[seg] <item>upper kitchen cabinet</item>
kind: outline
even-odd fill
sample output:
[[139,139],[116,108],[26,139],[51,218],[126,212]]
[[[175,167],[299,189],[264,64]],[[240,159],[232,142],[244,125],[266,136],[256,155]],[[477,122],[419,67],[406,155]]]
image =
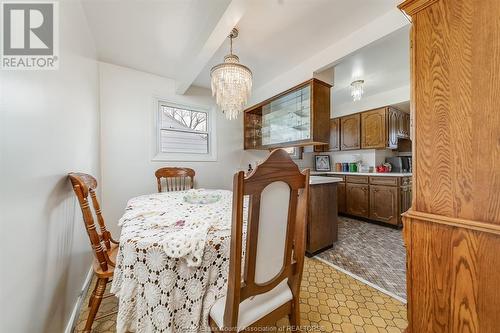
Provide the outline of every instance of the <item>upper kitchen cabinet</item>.
[[328,149],[330,151],[336,151],[340,150],[340,118],[334,118],[330,120],[330,137]]
[[360,114],[358,113],[353,115],[345,116],[340,118],[340,140],[341,150],[351,150],[360,149]]
[[361,113],[361,149],[385,148],[387,144],[387,131],[386,108],[381,108],[370,111]]
[[331,119],[330,120],[330,132],[329,141],[328,145],[316,146],[314,146],[314,151],[317,152],[340,151],[340,118],[333,118]]
[[393,149],[398,149],[398,139],[410,139],[410,117],[409,113],[404,112],[398,109],[391,107],[387,107],[387,113],[388,135],[387,147]]
[[[341,117],[340,120],[340,150],[371,149],[382,149],[387,148],[397,150],[399,139],[409,139],[410,118],[409,114],[392,107],[389,106]],[[331,126],[330,138],[330,146],[337,141],[331,137],[335,138],[338,132],[338,126]]]
[[284,147],[292,147],[312,145],[324,145],[329,143],[330,135],[330,91],[331,85],[317,79],[311,79],[250,108],[244,111],[244,149],[270,149]]

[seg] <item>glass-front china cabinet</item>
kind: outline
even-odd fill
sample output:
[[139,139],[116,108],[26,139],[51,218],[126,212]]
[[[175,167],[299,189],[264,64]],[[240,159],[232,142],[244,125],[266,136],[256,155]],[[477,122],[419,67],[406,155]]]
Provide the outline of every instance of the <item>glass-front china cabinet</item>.
[[244,123],[244,149],[270,149],[274,148],[326,144],[329,140],[330,94],[331,85],[317,79],[311,79],[250,108],[245,110]]

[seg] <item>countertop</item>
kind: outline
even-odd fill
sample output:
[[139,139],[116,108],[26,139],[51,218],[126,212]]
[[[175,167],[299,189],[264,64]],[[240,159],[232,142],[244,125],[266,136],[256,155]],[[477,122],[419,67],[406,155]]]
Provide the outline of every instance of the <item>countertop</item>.
[[330,183],[334,183],[343,182],[342,178],[338,178],[329,176],[327,177],[323,176],[319,176],[311,175],[310,178],[309,184],[312,185],[323,184]]
[[376,173],[350,172],[335,172],[331,171],[329,172],[315,171],[311,171],[310,174],[313,175],[352,175],[357,176],[355,175],[364,176],[386,176],[401,177],[405,177],[412,176],[412,173],[382,173]]

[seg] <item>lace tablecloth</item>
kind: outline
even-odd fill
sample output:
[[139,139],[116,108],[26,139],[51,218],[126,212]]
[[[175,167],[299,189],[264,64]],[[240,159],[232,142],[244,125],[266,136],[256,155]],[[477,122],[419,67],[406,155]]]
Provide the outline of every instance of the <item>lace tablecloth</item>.
[[[187,191],[161,193],[142,196],[132,199],[128,202],[125,214],[121,221],[122,225],[119,250],[111,290],[119,299],[119,306],[117,318],[117,333],[130,331],[141,332],[211,332],[208,328],[208,317],[210,309],[216,299],[225,295],[229,262],[230,236],[232,201],[232,191],[217,190],[221,195],[221,199],[215,203],[201,205],[187,204],[183,199]],[[158,214],[170,214],[177,216],[185,216],[191,219],[211,220],[201,262],[197,267],[190,266],[184,258],[174,258],[167,256],[161,244],[172,231],[173,225],[162,225],[157,223]],[[140,213],[146,209],[153,213]]]

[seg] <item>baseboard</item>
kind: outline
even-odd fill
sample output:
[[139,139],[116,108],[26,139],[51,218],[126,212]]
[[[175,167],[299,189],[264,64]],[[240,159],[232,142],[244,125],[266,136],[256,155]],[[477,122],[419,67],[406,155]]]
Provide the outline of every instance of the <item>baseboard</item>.
[[90,268],[83,285],[79,295],[77,299],[73,309],[69,320],[64,331],[64,333],[71,333],[73,332],[76,325],[76,322],[79,316],[80,311],[82,304],[84,300],[93,277],[93,267],[90,267]]

